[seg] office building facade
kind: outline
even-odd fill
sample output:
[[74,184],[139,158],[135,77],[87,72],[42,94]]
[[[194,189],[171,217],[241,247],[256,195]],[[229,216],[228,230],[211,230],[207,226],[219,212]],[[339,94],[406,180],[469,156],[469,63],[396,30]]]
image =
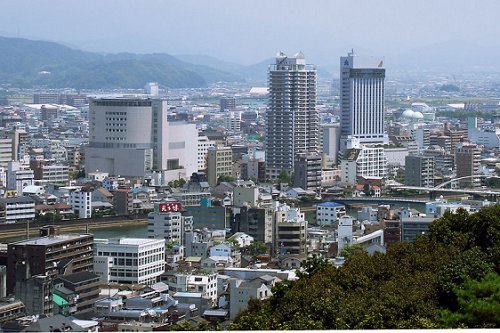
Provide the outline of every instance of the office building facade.
[[152,285],[158,281],[160,275],[164,273],[165,267],[165,239],[133,238],[120,238],[118,239],[96,239],[94,246],[94,272],[100,276],[101,283],[117,283],[140,284]]
[[119,175],[127,177],[143,177],[147,171],[155,170],[163,172],[163,181],[167,181],[187,177],[197,170],[197,131],[195,125],[174,121],[168,121],[167,114],[168,107],[166,100],[136,97],[114,98],[98,98],[90,100],[89,121],[90,126],[89,145],[85,152],[85,169],[89,172],[100,171],[107,172],[111,175]]
[[233,177],[233,163],[232,158],[233,155],[231,147],[208,147],[207,162],[207,174],[208,182],[211,187],[215,187],[217,184],[220,176],[224,176]]
[[351,136],[358,138],[362,144],[388,143],[388,137],[385,132],[384,119],[384,110],[385,106],[384,93],[384,89],[385,71],[383,58],[369,57],[356,57],[352,51],[345,57],[340,57],[340,73],[341,87],[340,98],[341,120],[340,126],[342,139]]
[[[193,220],[192,216],[182,216],[180,210],[180,205],[177,203],[161,203],[159,204],[155,204],[154,212],[148,213],[148,238],[156,238],[161,239],[165,242],[170,243],[175,243],[179,245],[185,245],[186,241],[186,233],[193,231]],[[175,212],[172,209],[164,207],[178,207]]]

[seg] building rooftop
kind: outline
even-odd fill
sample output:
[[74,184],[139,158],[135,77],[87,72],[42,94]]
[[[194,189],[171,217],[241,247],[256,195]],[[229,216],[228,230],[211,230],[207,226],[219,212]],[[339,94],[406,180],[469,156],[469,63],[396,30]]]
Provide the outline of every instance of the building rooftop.
[[228,312],[227,310],[219,309],[215,310],[206,310],[203,312],[203,316],[219,316],[223,317],[227,316]]
[[107,243],[108,244],[132,245],[143,245],[155,243],[164,242],[164,239],[160,239],[140,238],[116,238],[114,239],[109,239]]
[[345,207],[343,206],[345,205],[334,202],[324,202],[319,204],[318,205],[318,206],[325,207]]
[[95,279],[99,279],[99,275],[95,274],[96,273],[85,271],[81,271],[83,272],[79,272],[67,275],[60,276],[58,277],[59,279],[68,281],[72,283],[78,283]]
[[35,201],[30,197],[15,197],[11,198],[0,198],[0,203],[35,203]]
[[202,294],[201,293],[193,292],[176,292],[173,296],[174,296],[174,298],[181,297],[188,298],[186,297],[201,298],[202,296]]
[[70,241],[79,239],[85,237],[94,236],[91,234],[61,234],[63,235],[48,236],[31,239],[15,242],[11,245],[44,245],[44,246],[56,244]]

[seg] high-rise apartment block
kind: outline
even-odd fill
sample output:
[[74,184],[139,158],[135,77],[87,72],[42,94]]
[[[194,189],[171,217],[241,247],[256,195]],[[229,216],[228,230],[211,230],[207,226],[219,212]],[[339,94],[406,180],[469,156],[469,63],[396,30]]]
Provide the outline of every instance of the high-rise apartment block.
[[387,159],[382,146],[375,147],[360,145],[358,138],[353,137],[346,140],[346,149],[340,162],[341,168],[341,180],[351,184],[357,184],[360,178],[383,178],[387,176]]
[[235,226],[234,230],[238,232],[243,232],[253,237],[257,241],[262,242],[271,246],[273,241],[274,233],[274,222],[275,220],[274,209],[265,207],[255,207],[243,206],[240,208],[240,212],[235,219]]
[[224,115],[224,124],[223,124],[226,131],[227,132],[232,133],[236,133],[240,132],[242,119],[241,117],[242,113],[241,111],[236,111],[232,110],[234,111],[227,111]]
[[84,187],[70,192],[69,199],[69,203],[72,207],[73,211],[78,214],[79,218],[90,218],[92,215],[92,188]]
[[321,124],[320,128],[322,152],[325,157],[327,163],[329,164],[338,165],[338,156],[340,140],[340,128],[339,123],[332,123],[330,124]]
[[276,179],[282,170],[292,173],[294,168],[294,161],[296,153],[311,152],[318,152],[318,114],[315,109],[316,105],[316,70],[314,66],[307,64],[303,54],[299,53],[292,57],[288,57],[281,52],[277,57],[275,64],[270,65],[268,75],[269,92],[268,109],[266,113],[267,128],[266,135],[266,177],[272,179]]
[[202,171],[206,170],[208,149],[215,146],[215,142],[208,139],[208,138],[209,137],[201,135],[203,136],[198,136],[198,146],[197,155],[198,167],[198,171]]
[[14,155],[13,152],[13,147],[12,138],[0,138],[0,167],[7,167],[8,163],[13,160]]
[[446,136],[450,137],[451,152],[452,152],[456,149],[457,145],[461,142],[468,141],[468,130],[465,128],[451,128],[450,124],[447,122],[444,126],[443,134]]
[[341,137],[346,139],[349,135],[360,139],[361,144],[388,143],[388,137],[385,132],[384,121],[384,110],[385,106],[384,95],[384,89],[385,71],[383,58],[369,57],[363,57],[355,56],[353,52],[344,57],[340,57],[340,67],[341,89],[340,93],[341,123]]

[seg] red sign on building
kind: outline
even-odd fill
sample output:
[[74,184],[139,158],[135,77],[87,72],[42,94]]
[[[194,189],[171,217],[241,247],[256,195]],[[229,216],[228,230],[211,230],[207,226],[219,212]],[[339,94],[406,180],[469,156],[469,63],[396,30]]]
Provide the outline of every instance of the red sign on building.
[[159,212],[161,213],[176,212],[180,212],[181,210],[181,204],[178,202],[171,202],[167,203],[160,203],[159,206]]

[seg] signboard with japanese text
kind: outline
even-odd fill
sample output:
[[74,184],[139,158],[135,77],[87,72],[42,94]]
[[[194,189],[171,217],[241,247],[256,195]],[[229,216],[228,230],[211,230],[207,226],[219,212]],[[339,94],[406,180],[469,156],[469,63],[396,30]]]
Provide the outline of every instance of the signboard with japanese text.
[[176,212],[180,212],[181,210],[181,204],[178,202],[171,202],[167,203],[160,203],[159,206],[159,212],[161,213]]

